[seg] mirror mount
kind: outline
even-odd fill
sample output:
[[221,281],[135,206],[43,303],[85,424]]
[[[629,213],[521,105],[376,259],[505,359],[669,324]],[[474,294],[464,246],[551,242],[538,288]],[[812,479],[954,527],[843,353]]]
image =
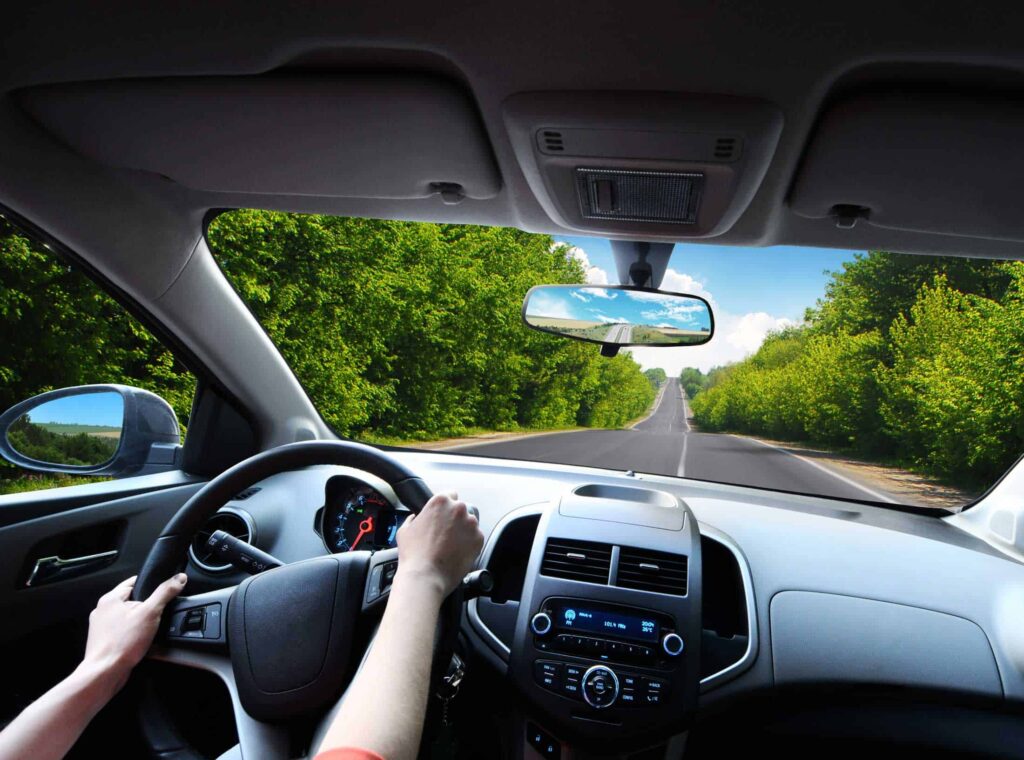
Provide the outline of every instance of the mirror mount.
[[639,241],[627,241],[611,240],[610,243],[620,284],[655,290],[661,286],[675,243],[655,243]]
[[619,345],[607,343],[601,344],[600,353],[602,357],[609,358],[613,358],[619,354]]
[[[18,467],[41,472],[120,477],[172,470],[177,467],[180,454],[180,430],[176,415],[168,403],[156,394],[134,387],[111,384],[99,384],[70,387],[47,392],[18,403],[0,415],[0,456]],[[32,412],[51,402],[78,397],[85,397],[92,394],[118,394],[123,404],[123,416],[116,450],[108,460],[94,464],[75,464],[41,461],[18,451],[11,443],[9,433],[14,424],[31,416]]]

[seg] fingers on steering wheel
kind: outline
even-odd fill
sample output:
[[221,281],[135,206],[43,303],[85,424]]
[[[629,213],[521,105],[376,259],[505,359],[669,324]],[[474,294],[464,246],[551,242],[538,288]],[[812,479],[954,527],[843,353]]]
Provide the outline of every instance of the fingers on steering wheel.
[[112,589],[101,596],[98,602],[113,601],[123,602],[128,600],[138,577],[134,575],[122,581]]
[[150,596],[142,603],[152,611],[158,613],[162,612],[165,606],[181,592],[187,581],[187,576],[183,573],[179,573],[166,580],[158,586]]

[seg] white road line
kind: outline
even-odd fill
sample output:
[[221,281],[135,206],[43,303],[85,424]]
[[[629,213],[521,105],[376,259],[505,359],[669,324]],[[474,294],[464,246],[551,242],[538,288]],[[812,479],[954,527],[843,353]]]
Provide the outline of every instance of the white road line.
[[683,432],[683,445],[679,463],[677,469],[677,477],[685,477],[686,458],[689,436],[691,429],[687,417],[687,407],[685,393],[680,385],[680,395],[682,406],[682,413],[684,429]]
[[897,500],[869,488],[847,477],[842,475],[819,463],[772,444],[753,438],[749,438],[744,436],[732,435],[732,437],[742,440],[754,442],[766,447],[780,451],[793,457],[869,495],[875,500],[893,504],[899,503]]

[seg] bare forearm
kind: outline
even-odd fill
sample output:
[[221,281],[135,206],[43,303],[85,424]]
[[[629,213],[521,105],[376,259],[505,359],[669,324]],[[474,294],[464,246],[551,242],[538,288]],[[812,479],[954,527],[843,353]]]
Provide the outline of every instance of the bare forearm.
[[35,760],[59,760],[67,753],[95,715],[122,686],[124,679],[111,669],[89,664],[83,664],[24,711],[0,733],[0,760],[31,757]]
[[341,747],[356,747],[376,752],[388,760],[413,760],[417,754],[428,695],[434,636],[443,590],[435,580],[413,576],[404,576],[400,570],[392,589],[385,614],[366,660],[346,694],[344,702],[319,750]]

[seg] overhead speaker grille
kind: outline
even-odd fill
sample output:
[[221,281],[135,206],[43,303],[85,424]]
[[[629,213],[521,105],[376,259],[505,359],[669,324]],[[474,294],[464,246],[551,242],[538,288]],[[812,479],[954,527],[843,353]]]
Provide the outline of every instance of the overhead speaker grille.
[[593,169],[589,168],[576,168],[577,192],[583,218],[656,223],[696,224],[705,176],[700,173]]
[[714,158],[720,160],[726,161],[734,159],[738,151],[738,140],[734,137],[723,137],[716,140],[714,148]]
[[564,152],[565,148],[563,133],[553,130],[544,130],[539,135],[541,148],[547,152]]

